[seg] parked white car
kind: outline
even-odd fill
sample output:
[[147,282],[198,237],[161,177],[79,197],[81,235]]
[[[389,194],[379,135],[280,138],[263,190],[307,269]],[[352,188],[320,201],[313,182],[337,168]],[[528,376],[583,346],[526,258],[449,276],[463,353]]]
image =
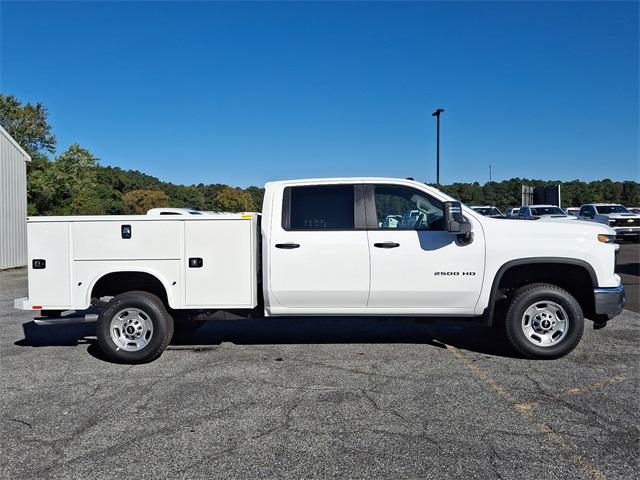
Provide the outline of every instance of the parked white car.
[[580,208],[579,219],[600,223],[610,226],[616,233],[619,238],[629,238],[637,240],[640,238],[640,214],[631,212],[623,206],[619,204],[605,203],[596,203],[592,204],[585,204]]
[[472,209],[482,215],[495,218],[505,218],[505,214],[502,213],[497,207],[493,206],[471,206]]
[[506,312],[502,332],[522,355],[532,358],[557,358],[570,352],[582,338],[585,315],[599,327],[621,312],[625,301],[624,287],[615,271],[615,232],[605,225],[585,222],[550,222],[535,218],[512,222],[482,216],[444,193],[417,181],[387,178],[342,178],[267,182],[262,217],[258,214],[32,217],[27,220],[29,261],[28,298],[15,299],[15,307],[42,313],[36,324],[76,321],[61,315],[63,311],[79,310],[81,322],[88,318],[81,312],[93,305],[101,306],[96,329],[99,347],[116,362],[139,363],[157,359],[170,342],[174,329],[203,312],[221,311],[239,316],[363,315],[374,316],[473,317],[491,327],[498,312]]
[[579,214],[580,208],[578,207],[569,207],[565,209],[564,210],[568,216],[572,216],[577,218]]
[[570,216],[557,206],[551,205],[543,205],[529,205],[520,207],[518,215],[520,217],[533,217],[557,219],[557,218],[568,219],[576,219],[577,217]]
[[203,212],[194,209],[182,208],[163,207],[159,208],[153,208],[147,211],[146,215],[202,215]]

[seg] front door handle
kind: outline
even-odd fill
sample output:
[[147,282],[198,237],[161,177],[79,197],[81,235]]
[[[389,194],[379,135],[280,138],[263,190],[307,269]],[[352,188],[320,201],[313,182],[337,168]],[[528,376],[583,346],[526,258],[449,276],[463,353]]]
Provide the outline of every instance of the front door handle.
[[301,246],[299,244],[291,242],[286,242],[288,243],[281,243],[275,244],[275,247],[281,249],[293,249],[298,248]]
[[374,243],[374,247],[379,248],[384,248],[386,249],[399,247],[400,245],[399,243],[393,242],[383,242],[379,243]]

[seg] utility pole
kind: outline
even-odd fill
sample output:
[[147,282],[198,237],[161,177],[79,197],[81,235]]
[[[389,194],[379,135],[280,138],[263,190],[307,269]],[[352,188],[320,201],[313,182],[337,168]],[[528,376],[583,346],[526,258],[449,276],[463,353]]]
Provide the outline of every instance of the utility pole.
[[446,110],[439,108],[432,113],[432,116],[436,117],[436,126],[437,124],[436,133],[437,138],[436,141],[437,148],[436,155],[436,182],[437,186],[440,186],[440,117],[441,113]]
[[493,181],[492,180],[492,168],[490,163],[489,165],[489,182]]

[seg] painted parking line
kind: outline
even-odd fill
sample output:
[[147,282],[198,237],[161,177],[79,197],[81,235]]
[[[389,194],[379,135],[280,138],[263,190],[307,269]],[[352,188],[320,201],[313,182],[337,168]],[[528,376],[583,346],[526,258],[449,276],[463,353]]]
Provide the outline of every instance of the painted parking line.
[[548,399],[522,403],[515,405],[515,408],[524,412],[527,412],[540,405],[550,401],[566,399],[570,397],[579,396],[591,392],[596,391],[609,386],[621,383],[627,378],[623,376],[614,376],[614,377],[582,386],[570,388],[557,395],[548,397]]
[[[524,418],[537,429],[540,433],[560,447],[568,456],[570,460],[586,474],[590,478],[596,480],[607,480],[605,474],[601,471],[588,460],[579,454],[576,447],[557,432],[549,425],[543,422],[538,421],[533,415],[533,406],[529,407],[522,407],[526,405],[519,402],[504,388],[485,371],[472,362],[470,358],[460,350],[447,344],[447,349],[478,379],[489,387],[505,401],[511,406],[513,410]],[[600,384],[604,382],[597,382]]]

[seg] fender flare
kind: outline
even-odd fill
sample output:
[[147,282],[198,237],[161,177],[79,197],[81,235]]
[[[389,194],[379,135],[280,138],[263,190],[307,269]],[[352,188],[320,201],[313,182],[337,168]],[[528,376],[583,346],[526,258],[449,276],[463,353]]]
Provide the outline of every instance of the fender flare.
[[91,303],[91,295],[96,284],[104,277],[109,274],[133,272],[144,273],[149,274],[160,282],[165,290],[168,305],[173,308],[176,304],[171,293],[168,282],[163,275],[153,269],[141,267],[132,267],[130,268],[120,268],[112,270],[103,270],[94,277],[90,283],[86,293],[85,304],[87,308]]
[[496,273],[493,280],[489,298],[489,302],[482,315],[483,316],[485,325],[489,327],[493,326],[494,316],[494,308],[500,282],[505,272],[511,268],[517,266],[533,264],[553,263],[558,264],[578,266],[585,269],[589,275],[594,288],[598,286],[597,277],[595,271],[591,265],[584,260],[561,257],[530,257],[511,260],[503,264]]

